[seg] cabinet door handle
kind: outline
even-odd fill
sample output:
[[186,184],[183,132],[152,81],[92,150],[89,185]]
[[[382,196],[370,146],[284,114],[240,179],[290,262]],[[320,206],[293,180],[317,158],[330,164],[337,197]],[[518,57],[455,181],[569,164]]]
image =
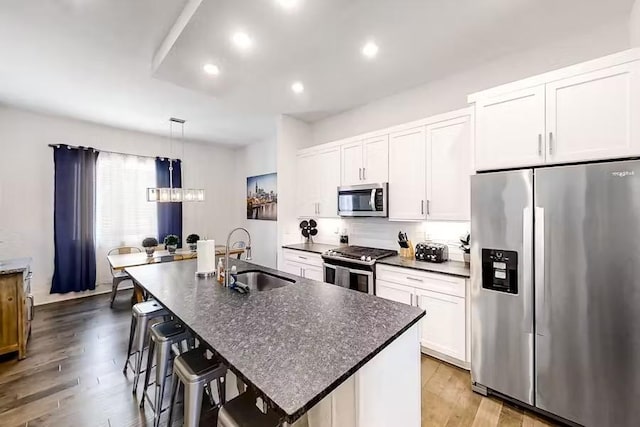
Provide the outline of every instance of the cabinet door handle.
[[553,132],[549,132],[549,154],[552,155],[553,155]]
[[414,295],[412,294],[410,294],[410,304],[411,306],[415,305],[413,303]]
[[426,209],[427,215],[430,215],[430,200],[427,199],[426,204]]
[[406,279],[408,280],[422,283],[423,281],[422,279],[416,278],[409,276],[407,276]]
[[306,260],[307,258],[302,256],[298,256],[299,260],[300,259]]
[[362,168],[359,168],[359,180],[362,180]]
[[361,179],[366,180],[366,168],[363,167],[362,170],[362,176],[363,178]]
[[539,134],[538,137],[538,152],[539,156],[541,156],[543,155],[542,146],[542,134]]
[[424,200],[421,200],[421,214],[424,215]]
[[317,206],[317,212],[316,212],[319,216],[320,212],[320,204],[318,201]]

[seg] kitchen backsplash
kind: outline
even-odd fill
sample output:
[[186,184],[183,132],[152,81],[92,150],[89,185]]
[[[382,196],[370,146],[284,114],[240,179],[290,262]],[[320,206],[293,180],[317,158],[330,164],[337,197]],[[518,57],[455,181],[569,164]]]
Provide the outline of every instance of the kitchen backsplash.
[[[449,245],[449,258],[453,260],[462,260],[463,256],[459,246],[459,239],[469,231],[470,227],[469,222],[430,221],[418,222],[393,222],[380,218],[348,218],[343,219],[318,219],[318,234],[313,240],[318,243],[339,244],[339,236],[345,228],[349,237],[349,244],[398,250],[397,237],[399,230],[406,232],[413,245],[422,241],[430,241]],[[295,240],[301,242],[305,240],[298,232],[299,239]]]

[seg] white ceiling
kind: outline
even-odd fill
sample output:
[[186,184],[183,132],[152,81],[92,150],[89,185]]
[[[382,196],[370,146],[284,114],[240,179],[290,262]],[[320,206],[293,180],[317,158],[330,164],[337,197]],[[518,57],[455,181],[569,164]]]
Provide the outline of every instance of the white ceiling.
[[[165,134],[167,117],[174,116],[187,119],[186,134],[191,139],[242,145],[274,134],[276,114],[286,113],[312,121],[456,72],[502,55],[548,43],[612,21],[626,22],[634,0],[302,0],[294,12],[283,11],[274,0],[204,0],[155,71],[151,60],[185,5],[187,0],[0,0],[0,102],[56,113],[125,128]],[[241,54],[228,41],[232,31],[242,28],[256,41],[252,51]],[[381,48],[378,57],[370,62],[359,54],[363,42],[373,38]],[[222,73],[214,79],[204,74],[201,67],[208,61],[219,65]],[[304,95],[296,97],[289,88],[294,79],[305,83]]]

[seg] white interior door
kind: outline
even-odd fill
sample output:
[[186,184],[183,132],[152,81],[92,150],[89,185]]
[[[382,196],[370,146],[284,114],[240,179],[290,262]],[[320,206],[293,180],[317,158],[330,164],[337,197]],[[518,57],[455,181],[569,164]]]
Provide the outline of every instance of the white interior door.
[[389,176],[389,135],[382,135],[382,136],[370,138],[365,140],[362,145],[363,149],[363,168],[362,175],[364,183],[381,183],[388,182]]
[[412,129],[394,133],[390,135],[389,148],[389,220],[418,220],[425,219],[426,183],[425,130],[424,126]]
[[437,220],[470,220],[470,177],[472,170],[471,115],[462,117],[426,126],[427,152],[427,218]]
[[376,296],[409,305],[412,305],[413,299],[414,289],[411,287],[404,286],[378,279],[376,282]]
[[363,153],[363,148],[362,141],[356,141],[358,142],[349,143],[341,146],[342,177],[341,178],[342,185],[356,185],[362,183]]
[[340,152],[339,148],[329,150],[316,154],[315,166],[314,170],[318,188],[317,197],[317,216],[324,218],[334,218],[338,217],[337,210],[337,190],[340,185],[340,177],[341,165]]
[[316,155],[305,155],[297,157],[297,169],[296,192],[296,211],[299,217],[312,217],[316,215],[317,211],[317,185],[318,179],[316,171]]
[[545,132],[545,89],[543,85],[522,90],[486,99],[481,99],[476,102],[476,121],[475,166],[476,170],[490,170],[543,164],[545,160],[544,136]]
[[547,84],[547,127],[548,131],[547,156],[548,162],[570,162],[622,157],[640,154],[640,65],[637,61],[573,77]]
[[466,338],[465,333],[466,329],[465,302],[464,298],[452,296],[420,289],[416,289],[417,305],[426,311],[427,315],[421,320],[421,344],[425,347],[462,361],[466,359]]

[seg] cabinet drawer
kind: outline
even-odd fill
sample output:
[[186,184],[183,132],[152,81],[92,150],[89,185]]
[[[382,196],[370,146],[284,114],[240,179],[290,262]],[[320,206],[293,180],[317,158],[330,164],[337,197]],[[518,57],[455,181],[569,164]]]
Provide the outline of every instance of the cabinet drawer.
[[420,271],[416,270],[383,265],[377,265],[376,270],[377,278],[386,281],[416,288],[445,294],[465,298],[465,280],[462,278],[441,274]]
[[323,262],[321,256],[318,254],[308,252],[292,250],[288,249],[283,249],[283,255],[285,260],[292,261],[298,263],[305,264],[322,268]]

